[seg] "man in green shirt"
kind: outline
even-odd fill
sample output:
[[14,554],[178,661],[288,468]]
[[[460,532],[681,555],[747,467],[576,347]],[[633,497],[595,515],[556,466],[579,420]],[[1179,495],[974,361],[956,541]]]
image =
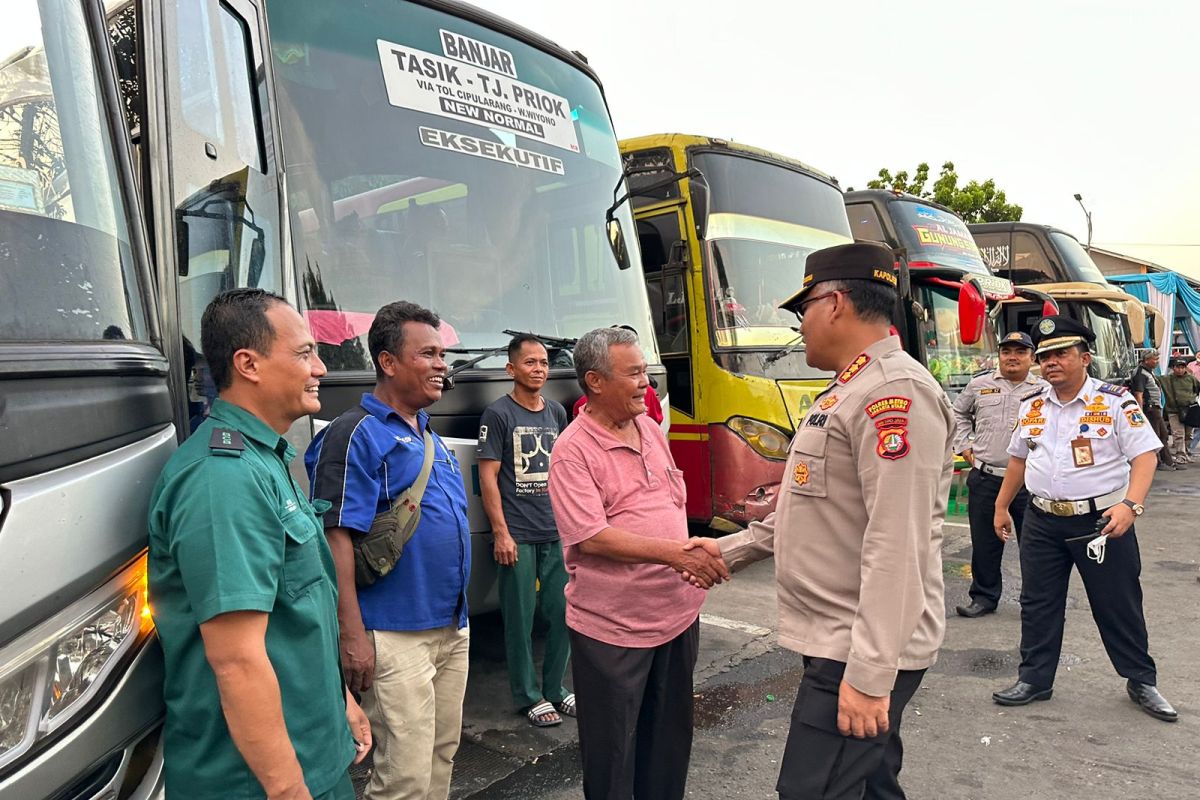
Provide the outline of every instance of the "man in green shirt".
[[219,393],[209,417],[169,460],[155,487],[150,514],[149,588],[151,605],[165,657],[165,702],[164,754],[167,796],[203,800],[265,798],[284,800],[354,800],[347,766],[364,758],[371,743],[369,723],[343,684],[340,670],[333,561],[315,508],[288,473],[295,451],[283,436],[295,420],[320,410],[318,383],[325,370],[303,318],[281,297],[259,289],[237,289],[218,296],[205,311],[201,325],[202,350]]
[[1174,359],[1171,363],[1171,372],[1158,378],[1162,389],[1164,404],[1164,412],[1172,429],[1171,448],[1172,454],[1176,462],[1191,463],[1193,459],[1188,452],[1188,444],[1192,434],[1192,429],[1188,428],[1183,417],[1188,408],[1197,403],[1197,396],[1200,392],[1200,382],[1189,371],[1185,359]]

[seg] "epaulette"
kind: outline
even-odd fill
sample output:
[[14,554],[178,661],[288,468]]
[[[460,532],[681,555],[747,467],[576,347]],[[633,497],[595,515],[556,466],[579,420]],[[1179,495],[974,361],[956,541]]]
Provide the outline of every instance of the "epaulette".
[[1099,388],[1103,392],[1117,396],[1125,395],[1129,390],[1125,387],[1107,383],[1102,383]]
[[1019,401],[1023,402],[1044,393],[1046,391],[1046,387],[1041,387],[1034,391],[1021,397]]
[[979,370],[971,375],[971,379],[978,377],[991,374],[996,370],[989,368],[985,368],[980,370]]
[[210,437],[209,446],[213,454],[234,457],[240,457],[245,448],[243,437],[239,431],[232,429],[218,427],[213,429]]

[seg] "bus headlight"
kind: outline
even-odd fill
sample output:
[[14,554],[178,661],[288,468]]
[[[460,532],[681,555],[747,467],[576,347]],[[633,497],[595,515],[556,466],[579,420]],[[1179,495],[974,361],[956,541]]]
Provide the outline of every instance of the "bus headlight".
[[788,434],[776,427],[767,423],[743,417],[732,417],[727,422],[728,427],[736,433],[749,444],[751,448],[764,457],[781,460],[787,458],[790,439]]
[[39,741],[53,733],[87,706],[128,652],[154,629],[147,600],[145,554],[102,587],[22,636],[0,651],[0,769],[20,757]]

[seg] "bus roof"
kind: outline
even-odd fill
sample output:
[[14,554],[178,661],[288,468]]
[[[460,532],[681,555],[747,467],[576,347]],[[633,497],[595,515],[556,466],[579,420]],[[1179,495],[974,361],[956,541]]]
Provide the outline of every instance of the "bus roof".
[[[520,25],[474,5],[458,0],[405,0],[456,16],[471,21],[522,41],[566,62],[586,73],[599,85],[603,88],[598,76],[581,53],[569,51],[556,43]],[[122,12],[134,0],[105,0],[105,12],[108,19]]]
[[653,148],[724,150],[734,153],[739,153],[784,165],[788,167],[808,174],[840,189],[836,178],[803,162],[778,153],[733,141],[717,138],[691,134],[671,133],[663,133],[623,139],[619,143],[622,153]]
[[845,199],[848,204],[855,201],[878,199],[887,202],[898,200],[914,202],[933,207],[961,218],[959,214],[949,207],[927,198],[922,198],[912,194],[892,189],[865,189],[845,192]]
[[1053,226],[1020,221],[1012,222],[1003,222],[969,223],[968,228],[972,234],[979,233],[996,233],[1020,231],[1034,233],[1041,232],[1047,234],[1052,232],[1064,234],[1078,241],[1077,237],[1066,231]]

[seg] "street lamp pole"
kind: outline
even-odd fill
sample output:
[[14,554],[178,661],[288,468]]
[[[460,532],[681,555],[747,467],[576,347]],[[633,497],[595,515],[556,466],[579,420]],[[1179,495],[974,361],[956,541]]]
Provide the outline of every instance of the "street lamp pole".
[[1074,199],[1079,203],[1085,214],[1087,225],[1087,249],[1089,252],[1091,248],[1092,232],[1092,215],[1083,204],[1082,198],[1080,193],[1074,193]]

